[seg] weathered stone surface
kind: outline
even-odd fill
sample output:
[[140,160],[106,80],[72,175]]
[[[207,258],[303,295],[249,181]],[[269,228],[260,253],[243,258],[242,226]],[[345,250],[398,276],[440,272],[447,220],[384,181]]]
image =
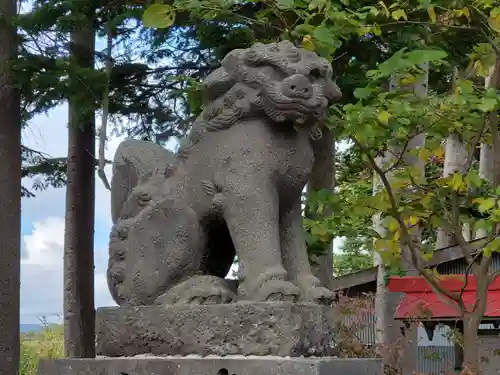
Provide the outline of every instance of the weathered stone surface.
[[171,375],[178,374],[178,365],[174,362],[162,359],[147,359],[122,358],[118,359],[69,359],[47,360],[41,360],[38,367],[38,375]]
[[114,307],[97,309],[97,354],[112,357],[144,354],[167,355],[241,355],[314,356],[327,356],[333,353],[333,336],[335,321],[331,308],[314,304],[270,303],[243,303],[212,305],[184,306],[170,306]]
[[[119,305],[219,304],[235,301],[301,301],[329,304],[334,297],[311,272],[302,223],[301,195],[315,163],[312,141],[322,135],[318,124],[326,115],[330,104],[342,95],[332,78],[332,68],[328,61],[287,41],[278,43],[256,44],[250,48],[233,50],[223,59],[220,67],[209,75],[204,81],[205,97],[204,110],[193,124],[190,132],[175,158],[155,144],[130,140],[119,146],[115,154],[111,199],[114,225],[110,235],[108,281],[112,296]],[[237,254],[239,260],[241,279],[236,297],[223,280]]]
[[40,363],[38,375],[215,375],[225,373],[225,368],[229,375],[361,375],[382,375],[382,366],[380,361],[375,359],[351,359],[319,358],[311,359],[299,358],[291,359],[272,357],[253,358],[248,358],[129,358],[79,359],[45,360]]

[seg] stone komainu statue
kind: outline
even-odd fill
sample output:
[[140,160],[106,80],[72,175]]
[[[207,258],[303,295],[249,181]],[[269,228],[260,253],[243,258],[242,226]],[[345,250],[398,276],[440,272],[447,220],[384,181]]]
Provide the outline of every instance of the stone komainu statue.
[[[110,236],[108,282],[113,298],[121,305],[229,303],[234,300],[259,301],[306,301],[322,303],[331,301],[333,296],[311,273],[301,221],[301,193],[310,176],[314,160],[310,137],[319,120],[325,117],[330,103],[341,96],[340,90],[332,80],[332,69],[327,61],[286,41],[267,45],[257,44],[248,49],[231,51],[222,62],[222,66],[207,77],[204,83],[205,95],[204,111],[195,122],[189,135],[176,156],[158,145],[138,140],[127,140],[117,148],[113,168],[112,191],[112,217],[114,225]],[[223,280],[237,254],[242,275],[236,297]]]

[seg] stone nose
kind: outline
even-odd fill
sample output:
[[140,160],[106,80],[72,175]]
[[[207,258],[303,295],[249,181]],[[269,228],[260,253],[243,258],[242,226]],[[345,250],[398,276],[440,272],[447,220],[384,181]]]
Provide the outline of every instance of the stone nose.
[[313,93],[313,88],[311,84],[308,79],[304,75],[297,74],[288,78],[283,82],[284,86],[284,94],[289,97],[293,98],[295,97],[307,99],[311,98]]

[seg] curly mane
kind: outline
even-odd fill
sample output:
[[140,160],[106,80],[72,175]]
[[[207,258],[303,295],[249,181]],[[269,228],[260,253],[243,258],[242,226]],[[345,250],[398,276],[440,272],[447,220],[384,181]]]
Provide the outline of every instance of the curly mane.
[[[267,115],[280,111],[268,106],[264,108],[262,92],[273,92],[276,98],[280,96],[273,82],[274,79],[258,68],[264,66],[272,67],[288,76],[295,74],[300,71],[309,71],[316,70],[322,75],[331,77],[331,67],[327,60],[320,58],[313,53],[296,47],[289,41],[283,41],[266,45],[258,43],[247,49],[236,49],[229,53],[221,62],[221,67],[212,72],[203,82],[202,87],[204,94],[204,109],[200,115],[195,121],[189,134],[179,148],[178,159],[186,159],[192,152],[193,147],[202,140],[205,133],[226,130],[243,118],[260,114]],[[277,104],[286,106],[286,99]],[[289,102],[290,106],[297,105]]]
[[[179,159],[186,159],[191,153],[193,147],[203,138],[203,134],[207,132],[216,132],[230,128],[235,122],[243,117],[251,108],[245,108],[236,105],[242,102],[236,103],[236,98],[246,97],[250,88],[242,84],[235,81],[234,77],[230,76],[224,67],[226,57],[221,64],[222,66],[207,76],[202,85],[204,96],[204,109],[195,121],[189,134],[184,141],[185,143],[180,146],[178,153]],[[230,53],[235,56],[240,55],[245,50],[235,50]]]

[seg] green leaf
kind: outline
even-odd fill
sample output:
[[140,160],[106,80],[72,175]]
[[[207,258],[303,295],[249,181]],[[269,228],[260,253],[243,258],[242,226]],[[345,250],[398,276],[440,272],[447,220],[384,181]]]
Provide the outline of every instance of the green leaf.
[[277,6],[280,10],[284,10],[291,9],[294,7],[294,0],[277,0]]
[[301,25],[297,25],[293,31],[302,36],[310,34],[314,31],[315,27],[313,25],[307,24],[299,24]]
[[497,99],[495,98],[482,97],[481,102],[478,106],[478,109],[482,111],[483,112],[489,112],[494,111],[497,105]]
[[483,229],[487,230],[491,229],[491,223],[484,219],[479,219],[481,220],[476,221],[473,226],[473,230],[475,231]]
[[312,11],[312,10],[317,9],[320,11],[322,10],[326,3],[326,0],[311,0],[308,5],[308,9]]
[[383,224],[387,229],[387,230],[393,233],[399,230],[399,224],[397,220],[393,217],[392,216],[388,216],[383,220]]
[[391,119],[391,114],[387,111],[381,111],[378,116],[377,119],[378,117],[379,122],[385,125],[387,125],[389,121],[390,117]]
[[465,179],[466,184],[470,187],[474,187],[477,188],[481,187],[482,183],[482,181],[479,175],[476,171],[471,170],[467,172]]
[[414,50],[406,53],[405,56],[409,61],[416,65],[419,65],[428,62],[432,62],[444,59],[448,56],[446,52],[442,50],[434,49],[432,50]]
[[305,35],[302,40],[302,42],[301,44],[303,48],[307,50],[312,52],[315,51],[315,46],[310,35]]
[[454,173],[451,178],[450,183],[451,188],[456,191],[458,191],[464,188],[465,186],[464,181],[462,175],[458,173]]
[[496,238],[488,244],[484,249],[483,247],[483,255],[487,257],[490,257],[493,252],[499,252],[500,250],[500,238]]
[[175,18],[175,10],[172,6],[165,4],[156,3],[145,9],[142,19],[145,27],[152,28],[167,28],[171,26],[174,22]]
[[421,256],[423,260],[427,262],[432,260],[434,253],[433,249],[428,246],[423,246],[420,250],[420,256]]
[[404,9],[399,9],[397,10],[392,12],[391,16],[394,20],[398,21],[402,18],[406,20],[407,22],[408,18]]
[[500,33],[500,16],[490,16],[488,19],[488,23],[492,29],[498,33]]
[[484,212],[488,211],[495,206],[496,202],[495,199],[491,198],[485,198],[487,199],[483,199],[481,203],[479,204],[478,209],[480,213],[484,213]]
[[311,36],[319,42],[327,45],[332,44],[336,44],[338,43],[338,39],[336,35],[326,26],[324,25],[320,25],[319,27],[315,28]]
[[356,98],[361,100],[370,97],[371,95],[374,91],[374,89],[368,88],[356,88],[353,93]]

